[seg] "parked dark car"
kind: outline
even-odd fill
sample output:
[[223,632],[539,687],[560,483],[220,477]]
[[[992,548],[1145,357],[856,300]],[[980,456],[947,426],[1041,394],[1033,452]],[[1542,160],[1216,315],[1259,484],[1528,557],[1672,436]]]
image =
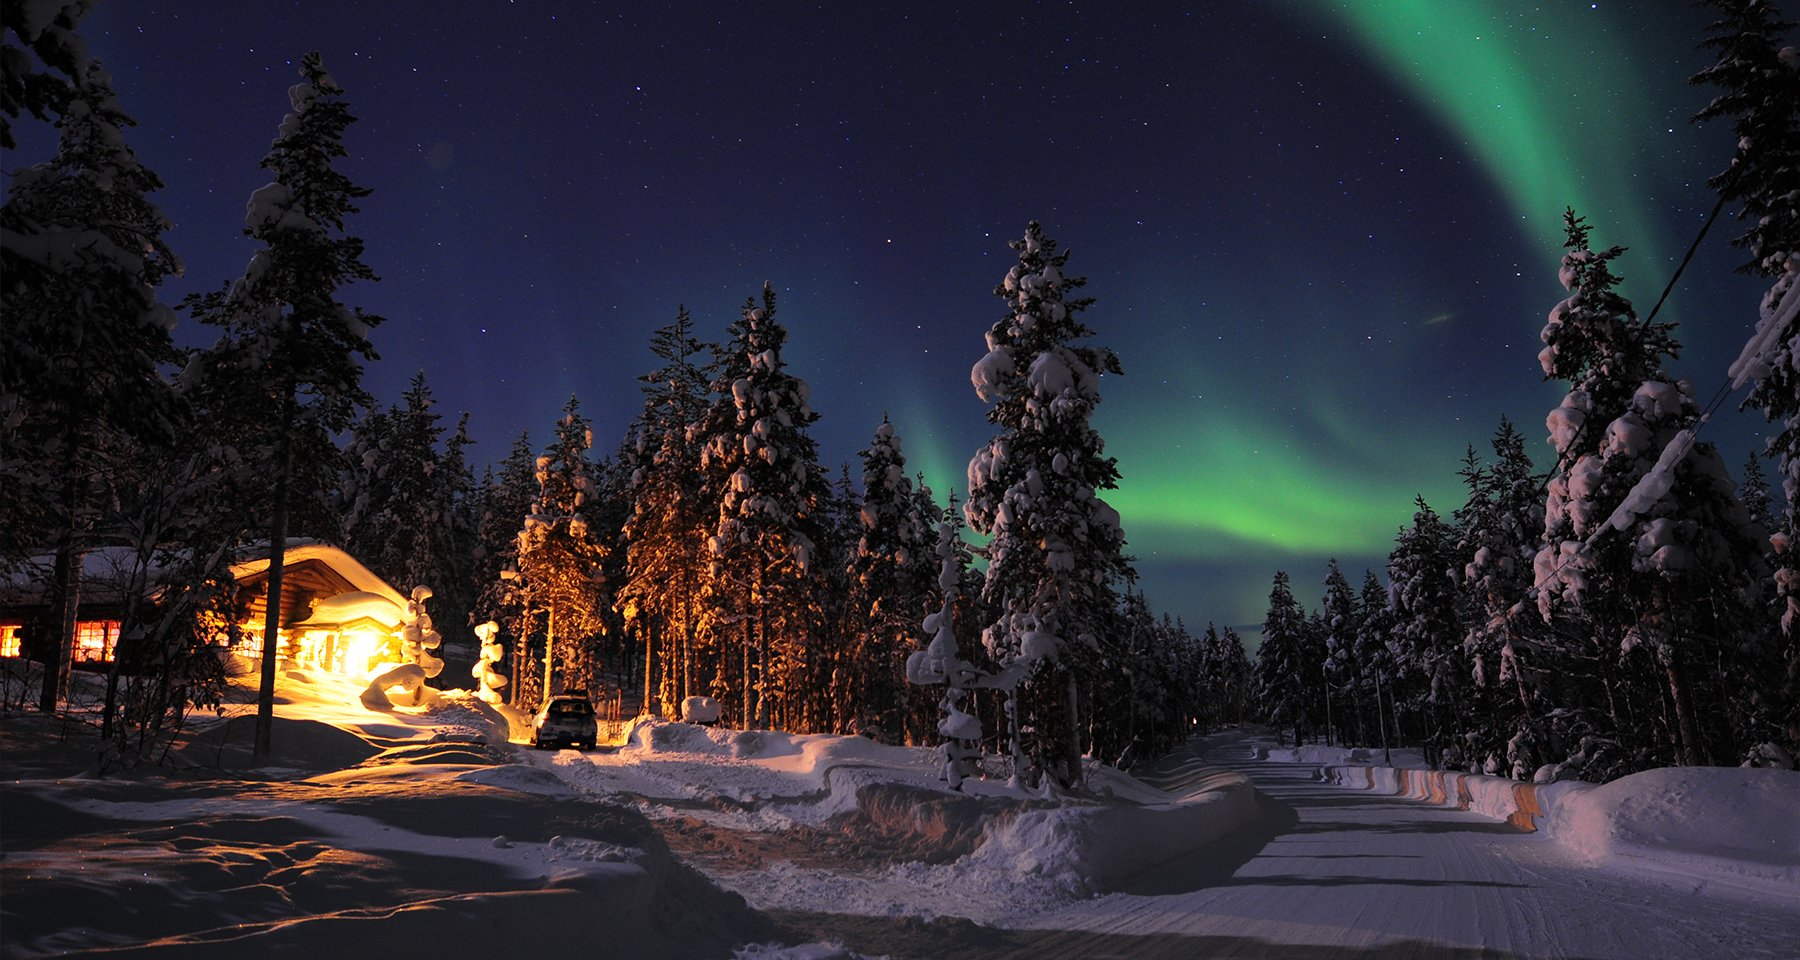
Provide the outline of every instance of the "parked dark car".
[[596,744],[597,728],[595,712],[591,703],[584,698],[576,696],[557,696],[550,699],[534,718],[534,746],[540,749],[565,745],[580,749],[590,749]]

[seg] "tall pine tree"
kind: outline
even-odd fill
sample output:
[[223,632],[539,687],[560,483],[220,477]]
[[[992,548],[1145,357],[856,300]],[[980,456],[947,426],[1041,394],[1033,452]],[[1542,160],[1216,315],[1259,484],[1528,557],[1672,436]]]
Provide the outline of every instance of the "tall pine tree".
[[1068,258],[1033,220],[1020,240],[1010,242],[1019,259],[994,291],[1007,308],[987,333],[987,351],[970,375],[978,396],[993,404],[986,416],[1001,431],[970,460],[966,515],[972,528],[992,538],[984,550],[989,566],[983,595],[998,617],[983,635],[991,655],[1004,663],[1020,661],[1030,667],[1017,692],[1018,723],[1026,735],[1021,748],[1032,769],[1020,772],[1030,781],[1044,774],[1065,787],[1079,779],[1084,730],[1079,683],[1090,682],[1118,604],[1117,589],[1133,577],[1117,512],[1096,494],[1116,486],[1119,474],[1091,420],[1099,401],[1101,375],[1122,373],[1117,357],[1107,348],[1079,342],[1094,334],[1080,318],[1093,300],[1074,295],[1086,281],[1063,273]]
[[267,453],[270,491],[266,502],[270,559],[254,751],[259,758],[269,755],[285,549],[293,496],[323,492],[295,489],[297,451],[310,467],[331,462],[337,453],[330,437],[348,428],[356,407],[367,406],[359,359],[376,359],[368,335],[379,319],[338,301],[342,286],[376,277],[362,259],[363,241],[345,232],[345,219],[368,192],[333,167],[346,153],[342,137],[353,120],[341,89],[314,52],[301,58],[301,82],[288,89],[289,110],[262,165],[274,179],[254,192],[246,208],[246,233],[261,244],[241,279],[212,294],[189,301],[196,318],[225,330],[212,364],[225,368],[241,387],[240,408],[260,456]]
[[162,185],[125,143],[123,131],[134,123],[123,111],[97,62],[70,64],[74,83],[58,125],[58,151],[53,160],[16,173],[0,220],[0,390],[0,486],[0,563],[52,545],[61,615],[43,655],[47,665],[39,706],[52,711],[68,682],[84,555],[106,505],[118,496],[119,477],[133,444],[161,445],[171,441],[176,401],[159,368],[175,359],[171,336],[175,315],[155,299],[155,288],[181,265],[160,237],[168,222],[146,196]]
[[710,539],[713,589],[727,633],[735,634],[736,653],[720,656],[714,692],[735,691],[740,723],[762,726],[804,723],[804,690],[799,683],[816,652],[818,622],[810,606],[821,527],[817,513],[828,489],[808,427],[818,419],[808,403],[808,386],[787,370],[781,353],[788,333],[775,318],[776,297],[773,286],[765,283],[760,303],[748,301],[719,358],[712,392],[717,399],[692,434],[701,444],[701,466],[718,509]]

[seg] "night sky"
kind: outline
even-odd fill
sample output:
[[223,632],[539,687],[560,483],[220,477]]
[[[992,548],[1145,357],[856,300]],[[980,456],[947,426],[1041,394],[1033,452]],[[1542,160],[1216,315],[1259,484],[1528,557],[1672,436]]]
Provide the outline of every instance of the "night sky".
[[[1453,0],[1159,4],[743,4],[112,2],[87,17],[82,31],[139,123],[129,142],[168,185],[158,196],[188,274],[164,287],[167,302],[238,276],[256,246],[240,230],[302,53],[319,49],[356,114],[343,169],[373,193],[350,224],[382,282],[349,287],[343,299],[386,317],[364,385],[385,405],[423,368],[449,422],[469,410],[477,464],[500,460],[525,428],[540,445],[572,392],[609,450],[641,407],[635,376],[656,366],[647,341],[685,303],[705,339],[716,339],[766,278],[778,288],[790,369],[810,383],[822,458],[834,477],[888,414],[941,499],[991,432],[967,377],[1003,304],[992,296],[1027,220],[1040,219],[1098,301],[1086,318],[1126,371],[1105,381],[1098,425],[1125,478],[1114,493],[1150,604],[1193,625],[1260,622],[1274,569],[1288,569],[1304,602],[1316,606],[1328,557],[1379,570],[1418,493],[1446,515],[1464,499],[1455,471],[1467,444],[1482,451],[1503,413],[1518,423],[1543,463],[1543,418],[1563,392],[1540,378],[1537,331],[1563,293],[1556,279],[1562,207],[1571,203],[1595,224],[1598,245],[1624,244],[1624,292],[1646,313],[1716,200],[1703,183],[1730,155],[1728,128],[1687,122],[1711,92],[1687,86],[1708,14],[1679,1],[1518,3]],[[1674,370],[1710,397],[1752,326],[1760,284],[1734,275],[1736,221],[1719,222],[1666,309],[1686,347]],[[1703,430],[1736,469],[1760,442],[1761,418],[1729,413]],[[51,134],[27,119],[7,170],[48,156]],[[198,345],[212,332],[186,321],[177,337]]]

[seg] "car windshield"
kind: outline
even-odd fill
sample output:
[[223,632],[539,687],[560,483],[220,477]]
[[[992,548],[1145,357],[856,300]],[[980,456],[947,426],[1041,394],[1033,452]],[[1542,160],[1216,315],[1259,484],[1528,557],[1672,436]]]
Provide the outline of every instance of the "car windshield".
[[592,710],[591,705],[584,701],[560,701],[552,704],[550,710],[553,715],[566,716],[577,716],[590,714]]

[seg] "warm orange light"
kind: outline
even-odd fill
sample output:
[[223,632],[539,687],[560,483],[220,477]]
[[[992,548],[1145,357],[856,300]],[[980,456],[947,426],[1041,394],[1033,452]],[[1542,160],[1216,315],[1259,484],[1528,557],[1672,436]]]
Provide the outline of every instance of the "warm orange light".
[[16,625],[5,625],[0,627],[0,657],[17,657],[21,655],[21,642],[19,634],[21,627]]
[[112,658],[121,622],[114,620],[100,621],[80,621],[77,625],[73,658],[75,662],[109,662]]

